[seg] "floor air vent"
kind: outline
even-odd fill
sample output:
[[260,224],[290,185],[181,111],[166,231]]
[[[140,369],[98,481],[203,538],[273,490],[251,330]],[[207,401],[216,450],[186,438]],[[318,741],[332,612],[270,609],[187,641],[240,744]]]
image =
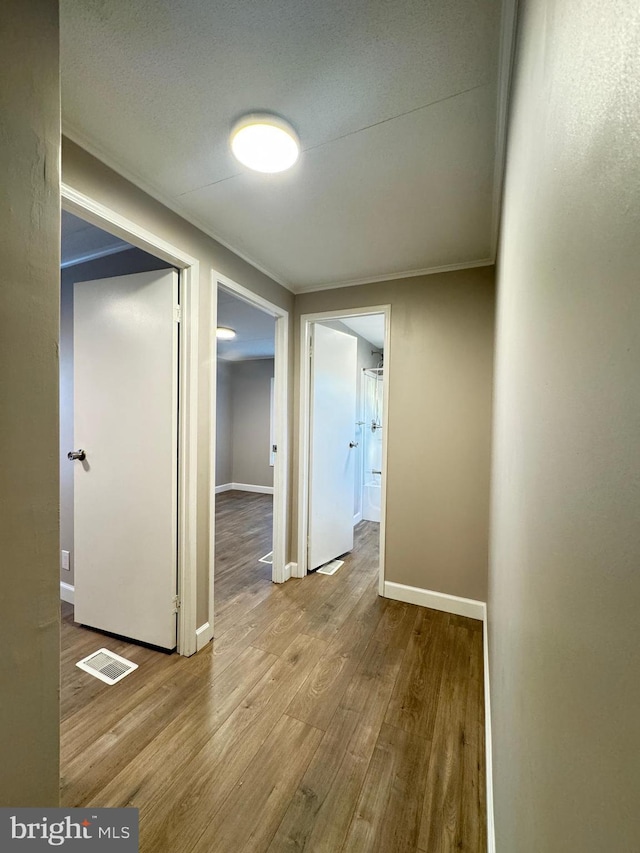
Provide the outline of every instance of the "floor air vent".
[[108,684],[113,685],[125,677],[138,667],[138,665],[121,657],[105,648],[102,648],[78,662],[76,666]]
[[318,574],[332,575],[336,573],[341,566],[344,565],[344,561],[338,560],[334,560],[327,563],[317,570]]

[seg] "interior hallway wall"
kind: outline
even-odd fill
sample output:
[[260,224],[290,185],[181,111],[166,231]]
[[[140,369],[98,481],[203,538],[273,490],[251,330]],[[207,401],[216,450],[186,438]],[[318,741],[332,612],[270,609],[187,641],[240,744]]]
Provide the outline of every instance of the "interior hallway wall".
[[232,470],[233,464],[233,428],[231,386],[232,379],[231,374],[232,363],[218,358],[217,363],[216,408],[216,458],[215,485],[218,486],[233,482]]
[[233,435],[232,446],[232,482],[269,487],[273,487],[273,469],[270,465],[270,403],[271,381],[274,375],[274,359],[256,359],[232,362],[231,379],[232,428]]
[[640,790],[640,644],[638,636],[640,589],[640,7],[635,0],[612,0],[606,3],[560,0],[524,0],[521,6],[510,121],[499,268],[489,626],[496,843],[498,853],[628,853],[639,846],[638,797]]
[[[296,340],[295,407],[299,408],[299,331],[301,314],[391,304],[390,347],[385,375],[390,390],[388,454],[386,554],[386,580],[484,601],[487,593],[489,493],[494,326],[494,268],[486,267],[302,294],[296,296]],[[296,429],[294,441],[292,552],[297,550],[297,489],[298,437]]]
[[73,354],[73,305],[74,283],[165,268],[170,265],[136,248],[62,269],[60,275],[60,549],[70,551],[70,571],[60,569],[60,580],[73,585],[75,580],[74,567],[74,465],[67,458],[67,453],[74,448],[74,377]]
[[59,717],[60,629],[59,578],[58,350],[60,235],[59,185],[60,123],[58,3],[53,0],[3,0],[0,12],[0,153],[2,190],[0,194],[0,254],[3,260],[0,323],[0,470],[0,532],[3,571],[0,678],[0,806],[57,807],[59,786]]

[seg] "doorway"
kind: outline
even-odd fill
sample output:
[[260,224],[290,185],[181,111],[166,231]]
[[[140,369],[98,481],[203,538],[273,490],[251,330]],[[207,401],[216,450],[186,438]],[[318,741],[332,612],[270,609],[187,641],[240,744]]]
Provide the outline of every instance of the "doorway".
[[327,573],[338,570],[346,557],[366,547],[374,557],[379,551],[379,593],[384,590],[384,540],[386,513],[386,474],[388,409],[389,331],[390,305],[301,316],[300,439],[297,577],[315,571]]
[[219,285],[217,297],[217,370],[215,498],[216,504],[215,595],[217,623],[233,616],[234,608],[260,599],[269,588],[272,578],[273,552],[273,503],[275,454],[273,450],[273,402],[275,339],[275,318]]
[[211,497],[210,529],[211,533],[209,590],[210,594],[209,623],[215,636],[215,619],[232,619],[239,605],[250,606],[269,593],[270,583],[283,583],[291,577],[291,564],[286,563],[287,427],[288,312],[224,276],[213,273],[211,333],[214,346],[216,369],[212,370]]
[[61,236],[60,417],[61,549],[61,598],[74,606],[74,620],[83,625],[169,650],[176,648],[177,541],[178,333],[174,307],[179,303],[177,271],[169,263],[141,250],[70,213],[63,210]]

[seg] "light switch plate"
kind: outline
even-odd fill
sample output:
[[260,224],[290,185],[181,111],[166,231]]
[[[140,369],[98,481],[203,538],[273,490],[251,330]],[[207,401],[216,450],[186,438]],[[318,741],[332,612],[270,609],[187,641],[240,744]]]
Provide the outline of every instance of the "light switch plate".
[[61,550],[61,567],[63,570],[70,571],[70,552],[66,550]]

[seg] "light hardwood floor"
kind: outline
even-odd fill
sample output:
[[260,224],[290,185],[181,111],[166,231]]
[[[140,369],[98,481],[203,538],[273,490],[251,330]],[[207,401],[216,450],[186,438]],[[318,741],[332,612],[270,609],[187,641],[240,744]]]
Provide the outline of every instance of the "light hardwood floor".
[[[239,851],[339,851],[395,853],[401,851],[484,853],[485,849],[484,748],[482,637],[481,623],[377,597],[377,525],[365,521],[356,528],[356,547],[336,576],[314,575],[278,586],[269,583],[270,568],[256,560],[270,549],[268,503],[262,496],[230,493],[218,502],[218,542],[230,555],[218,554],[216,639],[191,659],[163,654],[86,630],[72,623],[72,608],[63,604],[62,647],[62,805],[133,806],[140,808],[141,850],[147,853],[235,853]],[[74,667],[77,660],[103,645],[137,662],[141,668],[112,688]],[[255,525],[257,548],[240,532],[241,515]]]

